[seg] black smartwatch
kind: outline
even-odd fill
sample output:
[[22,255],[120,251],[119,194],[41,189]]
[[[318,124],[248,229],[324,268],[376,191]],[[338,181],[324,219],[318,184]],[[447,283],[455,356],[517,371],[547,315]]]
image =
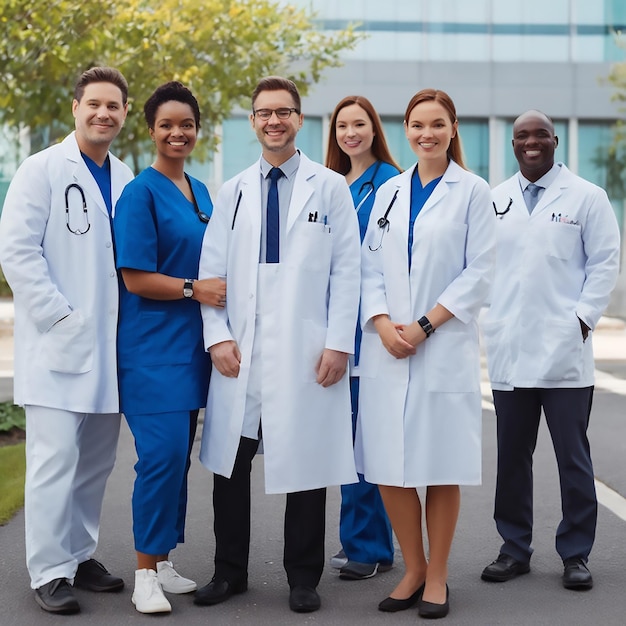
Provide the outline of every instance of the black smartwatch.
[[193,296],[193,285],[194,279],[185,279],[183,289],[183,294],[184,298],[192,298]]
[[425,315],[417,321],[425,333],[427,338],[436,331],[434,327],[433,327],[431,323]]

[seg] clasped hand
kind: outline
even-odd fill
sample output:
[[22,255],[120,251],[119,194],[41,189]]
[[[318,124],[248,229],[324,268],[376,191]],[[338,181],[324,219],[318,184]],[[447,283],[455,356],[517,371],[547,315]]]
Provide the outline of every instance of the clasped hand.
[[409,357],[416,353],[416,347],[426,339],[426,334],[418,323],[403,324],[392,322],[386,315],[378,317],[375,321],[374,324],[384,346],[391,355],[398,359]]

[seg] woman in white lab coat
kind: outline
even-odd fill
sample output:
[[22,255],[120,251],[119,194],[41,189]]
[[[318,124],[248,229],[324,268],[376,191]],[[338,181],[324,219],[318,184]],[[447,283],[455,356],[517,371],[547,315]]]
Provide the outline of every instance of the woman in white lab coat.
[[[448,614],[447,562],[460,506],[460,486],[481,483],[481,397],[477,316],[489,290],[493,263],[494,223],[488,183],[465,169],[454,104],[446,93],[428,88],[417,93],[408,104],[404,122],[407,139],[418,158],[418,164],[384,184],[377,193],[362,250],[362,323],[360,411],[356,447],[358,465],[368,482],[379,484],[385,506],[403,553],[406,569],[405,576],[379,607],[383,611],[399,611],[419,603],[420,616],[440,618]],[[429,560],[425,555],[422,536],[422,507],[416,487],[426,487],[425,517],[429,544]]]

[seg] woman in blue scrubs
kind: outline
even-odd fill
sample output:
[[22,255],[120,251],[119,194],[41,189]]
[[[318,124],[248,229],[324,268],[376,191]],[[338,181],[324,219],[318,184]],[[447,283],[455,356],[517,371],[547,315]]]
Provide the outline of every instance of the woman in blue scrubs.
[[[400,172],[388,149],[380,118],[370,101],[361,96],[348,96],[341,100],[336,107],[331,118],[326,166],[344,175],[349,185],[359,222],[361,242],[365,235],[377,188],[383,183]],[[340,519],[340,538],[342,550],[331,559],[331,565],[339,569],[341,578],[353,580],[367,579],[391,568],[394,554],[392,531],[377,486],[367,483],[360,474],[358,483],[342,486],[342,497]],[[353,433],[356,426],[359,384],[358,363],[362,328],[357,324],[354,362],[351,362],[351,388]]]
[[206,226],[212,211],[212,201],[204,184],[184,172],[185,161],[194,148],[200,123],[199,106],[191,91],[178,82],[170,82],[159,87],[145,103],[144,114],[157,155],[154,163],[127,185],[116,206],[114,224],[117,266],[122,275],[118,338],[118,360],[121,407],[134,437],[138,459],[132,504],[134,541],[137,554],[137,568],[132,601],[140,613],[170,612],[171,607],[163,592],[186,593],[196,590],[196,583],[179,575],[169,560],[169,552],[183,541],[187,498],[187,476],[199,409],[205,406],[210,375],[210,357],[203,347],[200,303],[223,307],[225,302],[225,282],[217,278],[196,281],[201,246]]

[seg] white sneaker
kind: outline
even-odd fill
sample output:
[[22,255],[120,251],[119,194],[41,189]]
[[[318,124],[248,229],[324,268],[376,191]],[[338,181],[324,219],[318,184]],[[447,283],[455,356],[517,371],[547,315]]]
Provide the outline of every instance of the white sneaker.
[[343,549],[341,549],[338,553],[331,557],[330,562],[331,567],[336,569],[340,569],[348,563],[348,559]]
[[182,594],[191,592],[197,590],[197,584],[192,580],[183,577],[176,572],[171,561],[162,561],[157,563],[157,577],[162,589],[166,592],[177,594]]
[[171,612],[172,609],[170,604],[164,595],[155,571],[151,569],[141,569],[135,571],[135,586],[131,600],[139,612],[144,613],[160,613]]

